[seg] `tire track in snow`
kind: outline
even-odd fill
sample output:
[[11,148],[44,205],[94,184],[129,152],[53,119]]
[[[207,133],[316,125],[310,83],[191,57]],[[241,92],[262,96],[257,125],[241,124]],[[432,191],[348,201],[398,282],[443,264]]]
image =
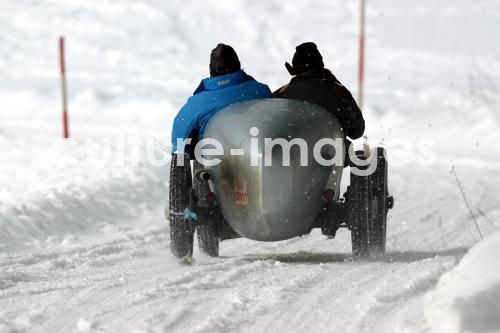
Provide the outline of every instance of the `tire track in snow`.
[[383,281],[382,286],[375,295],[375,302],[369,311],[360,319],[356,329],[361,332],[370,332],[377,331],[384,332],[389,331],[420,332],[428,329],[427,324],[423,318],[422,299],[426,292],[430,290],[435,286],[442,275],[458,263],[459,259],[466,253],[466,249],[457,249],[443,254],[443,255],[410,263],[405,267],[401,267],[391,276],[385,277]]
[[275,261],[268,267],[268,271],[263,274],[265,276],[259,276],[260,282],[253,279],[252,284],[241,283],[239,286],[235,286],[233,291],[225,295],[223,304],[209,314],[198,324],[194,328],[193,332],[216,332],[241,331],[245,329],[245,325],[254,325],[254,319],[273,311],[278,306],[289,303],[296,295],[314,288],[321,279],[323,273],[323,267],[320,265],[313,267],[305,274],[297,267],[292,264],[287,264],[279,261]]
[[[317,231],[310,235],[278,243],[260,243],[242,239],[226,241],[221,244],[222,257],[214,259],[197,256],[195,266],[187,267],[174,263],[168,252],[168,233],[161,216],[161,206],[143,212],[142,221],[161,220],[160,226],[145,231],[140,225],[111,229],[118,235],[112,239],[99,239],[92,243],[87,239],[75,239],[63,247],[64,237],[56,241],[59,245],[30,254],[24,253],[5,256],[0,265],[0,273],[13,269],[20,277],[0,293],[1,314],[9,326],[23,330],[16,323],[23,320],[19,313],[25,313],[32,326],[38,325],[48,332],[74,332],[80,319],[102,331],[143,331],[147,332],[180,331],[285,331],[296,332],[309,330],[312,325],[317,331],[365,331],[374,326],[383,331],[391,331],[395,328],[384,326],[379,321],[397,317],[399,328],[412,323],[418,328],[425,327],[420,312],[420,299],[450,262],[463,253],[463,249],[441,250],[440,236],[451,241],[464,227],[466,211],[456,210],[452,214],[428,203],[424,195],[419,203],[410,209],[396,210],[388,224],[396,243],[404,245],[405,253],[389,253],[384,259],[362,262],[350,262],[350,233],[340,231],[335,240],[328,240]],[[429,224],[439,214],[447,214],[458,223],[450,229],[450,234],[438,235],[434,226]],[[398,218],[410,220],[427,219],[418,225],[400,224]],[[451,196],[441,205],[450,205],[455,197]],[[403,185],[411,187],[412,181]]]

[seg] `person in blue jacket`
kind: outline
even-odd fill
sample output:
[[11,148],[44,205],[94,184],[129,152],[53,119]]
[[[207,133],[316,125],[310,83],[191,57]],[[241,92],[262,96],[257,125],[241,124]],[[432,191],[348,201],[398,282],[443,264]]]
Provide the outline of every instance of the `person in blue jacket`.
[[192,149],[198,140],[202,140],[204,129],[209,120],[216,112],[229,105],[238,102],[247,100],[272,97],[272,93],[267,85],[258,82],[242,70],[237,54],[231,46],[219,43],[211,53],[209,69],[211,77],[203,79],[193,94],[177,114],[174,121],[171,139],[174,153],[177,149],[178,139],[184,140],[188,138],[192,138],[192,144],[185,150]]

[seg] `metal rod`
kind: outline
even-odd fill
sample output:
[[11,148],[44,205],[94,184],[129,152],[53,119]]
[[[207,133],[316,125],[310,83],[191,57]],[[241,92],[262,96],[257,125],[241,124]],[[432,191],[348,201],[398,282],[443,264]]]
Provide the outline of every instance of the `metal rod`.
[[475,217],[472,210],[470,205],[466,197],[464,190],[458,177],[456,173],[455,168],[456,167],[452,166],[452,171],[454,175],[460,190],[465,203],[469,211],[476,228],[482,240],[484,237],[482,233]]
[[69,120],[67,104],[67,88],[66,75],[65,60],[65,56],[64,37],[59,37],[59,51],[61,78],[62,101],[63,115],[63,136],[66,140],[70,137],[69,130]]
[[358,103],[361,110],[363,110],[364,102],[364,90],[365,52],[365,29],[366,21],[365,17],[366,13],[366,0],[361,0],[360,11],[360,25],[359,48],[358,73]]

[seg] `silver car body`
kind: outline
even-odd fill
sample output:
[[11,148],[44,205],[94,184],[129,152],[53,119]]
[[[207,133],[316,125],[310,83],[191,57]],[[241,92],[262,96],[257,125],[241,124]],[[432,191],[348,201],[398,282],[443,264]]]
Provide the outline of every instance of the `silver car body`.
[[[328,138],[341,140],[345,136],[336,117],[322,108],[313,104],[301,101],[280,99],[262,99],[234,104],[218,112],[208,123],[204,133],[204,138],[212,138],[220,142],[224,150],[224,156],[216,156],[222,161],[217,165],[209,168],[211,173],[216,195],[225,219],[234,230],[244,237],[260,241],[277,241],[291,238],[308,233],[321,208],[322,201],[321,197],[331,174],[337,174],[334,191],[338,192],[342,166],[322,166],[313,157],[313,148],[320,139]],[[284,167],[282,157],[287,151],[276,145],[271,152],[265,149],[265,138],[273,139],[282,138],[290,141],[296,138],[302,138],[307,144],[306,154],[301,156],[301,149],[295,144],[290,151],[290,165]],[[344,153],[342,144],[342,151],[336,152],[332,145],[325,146],[322,151],[322,156],[331,157],[336,153],[343,166]],[[267,155],[273,166],[265,165]],[[255,131],[250,134],[253,127],[258,128],[258,136]],[[307,166],[301,166],[304,161],[306,156]]]

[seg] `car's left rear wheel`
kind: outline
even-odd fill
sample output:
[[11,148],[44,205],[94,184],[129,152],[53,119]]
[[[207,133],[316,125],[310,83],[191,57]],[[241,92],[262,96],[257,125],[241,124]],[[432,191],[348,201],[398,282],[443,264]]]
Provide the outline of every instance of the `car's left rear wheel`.
[[[170,245],[171,253],[177,258],[182,261],[191,261],[193,252],[193,244],[194,228],[193,223],[189,215],[191,210],[192,180],[190,162],[188,155],[182,154],[178,154],[174,153],[172,157],[170,173],[169,211],[168,213],[170,225]],[[183,163],[179,163],[182,158]]]

